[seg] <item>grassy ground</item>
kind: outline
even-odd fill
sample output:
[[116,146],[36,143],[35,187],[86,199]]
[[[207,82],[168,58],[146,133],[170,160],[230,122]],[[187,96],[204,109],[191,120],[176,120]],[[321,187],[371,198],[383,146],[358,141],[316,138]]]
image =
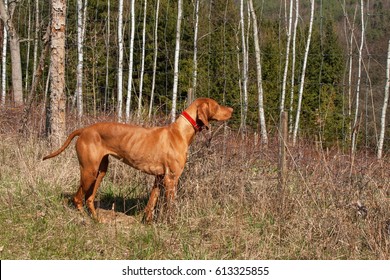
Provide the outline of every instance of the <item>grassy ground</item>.
[[73,145],[57,158],[43,162],[41,158],[51,150],[45,141],[32,137],[27,139],[3,129],[0,135],[0,234],[0,259],[390,259],[390,183],[388,158],[383,162],[378,162],[371,156],[362,155],[357,157],[351,174],[349,157],[336,151],[318,152],[313,147],[303,146],[289,151],[287,184],[282,193],[278,191],[276,145],[271,144],[267,150],[253,144],[253,137],[243,140],[231,131],[225,138],[222,133],[213,138],[209,147],[203,135],[199,135],[191,150],[189,158],[179,186],[174,219],[168,222],[163,211],[159,213],[157,220],[153,225],[145,225],[141,223],[144,207],[153,179],[113,159],[110,164],[109,171],[99,191],[97,204],[105,222],[97,223],[74,209],[68,201],[71,195],[77,188],[79,177],[78,164]]

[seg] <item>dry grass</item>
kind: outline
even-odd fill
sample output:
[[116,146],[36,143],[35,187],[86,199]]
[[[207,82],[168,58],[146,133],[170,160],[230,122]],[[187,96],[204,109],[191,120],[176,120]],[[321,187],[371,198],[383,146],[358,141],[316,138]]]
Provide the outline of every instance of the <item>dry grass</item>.
[[278,190],[276,144],[265,150],[253,144],[253,138],[242,139],[232,132],[224,136],[222,131],[213,138],[209,147],[204,136],[199,135],[192,147],[186,167],[179,184],[174,221],[167,222],[162,211],[153,225],[145,225],[141,223],[144,205],[153,179],[115,160],[111,161],[108,173],[99,191],[97,203],[106,222],[98,224],[74,209],[68,202],[70,195],[76,190],[78,182],[78,164],[73,147],[54,159],[42,163],[41,158],[51,150],[44,140],[33,137],[25,139],[13,133],[11,129],[2,127],[0,138],[0,253],[1,259],[390,259],[390,184],[388,159],[380,163],[370,155],[362,155],[357,157],[351,174],[349,157],[336,151],[322,153],[307,145],[289,151],[289,168],[287,182],[282,195]]

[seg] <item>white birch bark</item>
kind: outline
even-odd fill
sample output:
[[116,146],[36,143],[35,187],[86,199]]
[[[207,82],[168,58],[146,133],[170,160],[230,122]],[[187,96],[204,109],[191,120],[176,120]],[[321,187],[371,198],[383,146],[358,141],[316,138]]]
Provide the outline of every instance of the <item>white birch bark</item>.
[[[355,24],[357,9],[357,4],[355,7],[353,20],[352,25],[349,21],[348,16],[346,10],[345,1],[343,7],[345,16],[350,28],[350,35],[349,42],[347,42],[348,48],[348,56],[349,62],[348,60],[349,65],[347,90],[348,104],[348,110],[347,115],[349,120],[347,126],[349,139],[352,141],[352,123],[351,119],[352,115],[352,81],[353,59],[353,54],[354,40]],[[347,31],[346,33],[346,38],[347,36]]]
[[12,81],[13,97],[14,105],[17,106],[23,105],[23,90],[22,75],[21,60],[20,47],[19,36],[15,27],[13,23],[13,15],[17,2],[10,2],[7,9],[5,5],[4,1],[0,1],[0,16],[7,30],[10,47],[12,70]]
[[[351,33],[349,45],[349,65],[348,84],[348,117],[351,118],[352,114],[352,76],[353,56],[353,47],[354,37],[355,23],[356,16],[357,6],[355,6],[355,9],[353,21],[351,29]],[[350,124],[349,130],[352,131],[351,124]]]
[[123,100],[123,0],[119,0],[118,13],[118,45],[119,49],[118,60],[118,65],[117,92],[117,113],[118,121],[121,122],[123,116],[122,112]]
[[153,69],[152,84],[150,101],[149,106],[149,110],[148,117],[150,120],[151,116],[153,107],[154,99],[155,84],[156,76],[157,61],[158,53],[158,26],[159,14],[159,10],[160,0],[157,0],[156,7],[155,16],[155,20],[154,39],[154,54]]
[[311,37],[314,18],[314,12],[315,0],[310,0],[311,4],[311,11],[309,29],[308,35],[305,52],[301,78],[300,83],[299,93],[298,100],[297,110],[294,129],[293,134],[293,146],[295,146],[297,138],[298,131],[300,118],[301,108],[303,95],[305,76],[308,55],[310,47]]
[[248,79],[247,72],[248,68],[247,63],[248,65],[247,56],[247,50],[245,38],[245,33],[244,12],[244,1],[240,0],[240,20],[241,32],[242,54],[243,59],[242,74],[242,81],[243,103],[243,114],[241,122],[241,128],[244,133],[246,130],[246,123],[248,107],[247,81]]
[[389,98],[390,75],[390,41],[389,39],[388,46],[387,62],[386,73],[386,81],[385,88],[384,99],[381,117],[381,128],[378,146],[378,151],[377,155],[378,159],[382,159],[383,149],[384,139],[386,127],[386,115],[388,106]]
[[[1,106],[5,106],[6,100],[6,82],[7,84],[6,77],[6,71],[7,53],[7,49],[8,33],[4,23],[3,32],[2,52],[2,62],[1,81]],[[8,1],[6,0],[4,1],[5,7],[7,10],[8,8]]]
[[[246,67],[247,79],[247,83],[248,85],[249,75],[249,39],[251,27],[251,20],[250,13],[249,9],[248,0],[246,0],[247,6],[246,12],[247,18],[246,37]],[[247,106],[249,106],[248,102],[250,101],[247,101]],[[245,13],[244,15],[244,20],[245,18]],[[248,91],[247,89],[247,93],[248,95]]]
[[86,19],[87,4],[87,0],[83,1],[84,0],[77,0],[77,12],[78,16],[77,25],[77,41],[78,61],[76,71],[76,88],[75,95],[77,102],[77,113],[78,119],[80,122],[83,115],[83,66],[84,54],[83,49],[85,29]]
[[361,83],[362,63],[362,54],[364,43],[365,30],[364,15],[364,2],[365,1],[361,0],[360,4],[361,6],[361,40],[359,48],[358,63],[358,72],[357,83],[356,92],[355,109],[354,120],[352,128],[352,133],[351,150],[352,154],[355,154],[357,142],[356,137],[357,139],[359,113],[360,101],[360,87]]
[[[240,57],[240,40],[238,36],[239,31],[238,30],[240,26],[240,24],[238,24],[237,32],[235,32],[236,47],[237,53],[236,51],[237,65],[237,70],[239,74],[241,72]],[[239,88],[240,100],[242,102],[242,80],[241,81],[242,75],[238,75],[238,84]],[[240,110],[240,114],[241,120],[244,118],[243,115],[243,107],[241,106]]]
[[289,133],[291,134],[293,130],[293,112],[294,96],[295,78],[295,74],[296,54],[296,38],[297,30],[299,15],[299,0],[295,0],[296,5],[295,8],[295,16],[293,33],[292,46],[292,55],[291,76],[291,87],[290,94],[289,123]]
[[133,72],[133,65],[134,47],[135,25],[135,0],[131,0],[131,5],[130,3],[131,9],[130,13],[131,21],[131,28],[129,51],[128,80],[127,94],[126,107],[126,122],[129,122],[130,116],[131,100],[132,94]]
[[110,0],[108,0],[107,3],[107,36],[105,41],[106,43],[106,72],[105,89],[104,104],[103,108],[105,113],[107,109],[108,94],[109,88],[109,70],[110,46],[111,26],[110,22],[111,18],[111,13]]
[[25,92],[28,93],[29,91],[28,86],[29,88],[29,73],[30,59],[31,41],[30,32],[31,34],[31,4],[30,0],[29,0],[27,4],[28,6],[28,19],[27,38],[27,50],[26,57],[25,76]]
[[211,61],[211,45],[212,27],[212,23],[211,19],[213,3],[213,0],[210,0],[209,2],[208,21],[208,53],[207,72],[207,76],[208,78],[207,83],[208,81],[207,88],[207,94],[208,98],[210,96],[211,84],[211,73],[210,69]]
[[258,100],[258,107],[259,115],[260,129],[262,142],[266,145],[268,144],[268,138],[267,134],[265,118],[264,109],[263,95],[262,76],[261,62],[260,51],[258,31],[257,18],[254,9],[252,0],[248,0],[250,12],[252,18],[253,24],[253,33],[255,49],[256,64],[257,78]]
[[182,14],[182,0],[178,0],[178,14],[177,18],[176,35],[176,43],[174,61],[174,80],[173,87],[172,104],[171,117],[171,121],[174,122],[176,118],[176,107],[178,90],[179,68],[180,45],[181,28]]
[[143,22],[142,41],[142,45],[141,64],[140,80],[139,85],[139,92],[138,105],[137,118],[139,119],[141,115],[142,105],[142,101],[143,81],[144,77],[145,57],[145,53],[146,33],[146,26],[147,6],[147,0],[144,0],[144,13]]
[[287,78],[289,63],[290,48],[291,42],[291,36],[292,22],[293,4],[293,0],[290,0],[290,5],[288,17],[289,17],[288,22],[287,37],[286,48],[285,63],[285,67],[283,76],[282,87],[281,97],[280,108],[280,113],[284,112],[285,106],[286,86],[287,82]]
[[197,67],[198,63],[197,59],[198,49],[198,35],[199,15],[199,0],[195,0],[195,11],[194,15],[195,19],[194,34],[194,47],[193,66],[193,80],[192,84],[193,92],[193,97],[194,99],[196,95],[197,79]]
[[33,70],[32,85],[34,85],[35,81],[36,72],[38,60],[38,51],[39,41],[40,21],[40,15],[39,4],[39,0],[35,0],[35,23],[34,40],[33,59]]

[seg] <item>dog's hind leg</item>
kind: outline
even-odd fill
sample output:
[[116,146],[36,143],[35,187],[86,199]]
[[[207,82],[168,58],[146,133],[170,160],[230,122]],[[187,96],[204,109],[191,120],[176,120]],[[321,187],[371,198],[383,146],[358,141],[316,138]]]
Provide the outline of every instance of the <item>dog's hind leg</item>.
[[101,181],[105,175],[107,170],[108,164],[108,155],[99,160],[88,158],[84,158],[80,160],[80,185],[78,190],[74,196],[73,201],[77,209],[83,210],[83,201],[85,197],[86,204],[93,218],[97,219],[96,211],[94,205],[94,200],[96,193]]
[[90,187],[87,191],[85,195],[86,204],[91,213],[92,217],[96,220],[98,220],[97,214],[96,211],[94,204],[94,200],[96,195],[96,193],[107,171],[109,162],[108,158],[108,154],[104,156],[100,164],[96,180]]
[[80,185],[78,190],[74,196],[73,197],[73,202],[75,206],[78,210],[83,211],[83,201],[87,193],[92,187],[95,184],[97,171],[80,167]]

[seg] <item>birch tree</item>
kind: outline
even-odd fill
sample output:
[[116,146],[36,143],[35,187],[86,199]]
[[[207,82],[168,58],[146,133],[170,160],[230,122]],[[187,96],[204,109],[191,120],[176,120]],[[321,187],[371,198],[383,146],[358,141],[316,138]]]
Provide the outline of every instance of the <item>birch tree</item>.
[[[353,56],[354,38],[355,28],[355,24],[357,9],[357,3],[355,6],[353,19],[352,24],[349,19],[346,6],[345,0],[344,0],[342,5],[343,12],[345,19],[345,26],[344,30],[346,39],[346,43],[348,52],[348,73],[347,92],[348,106],[347,110],[347,114],[348,120],[350,120],[352,115],[352,90]],[[348,121],[347,127],[348,133],[345,134],[349,136],[350,141],[352,139],[352,125],[351,121]],[[350,32],[348,35],[348,28]]]
[[27,50],[26,57],[25,76],[25,91],[27,94],[29,83],[28,85],[29,79],[29,75],[30,59],[31,41],[31,12],[31,4],[30,0],[28,0],[27,7],[28,5],[28,16],[27,23],[28,21],[27,34]]
[[193,66],[193,79],[192,83],[193,93],[193,97],[197,96],[196,95],[197,79],[197,70],[198,66],[197,62],[198,46],[198,36],[199,16],[199,0],[195,0],[194,15],[195,19],[194,34],[194,47]]
[[107,3],[107,16],[106,20],[107,26],[107,36],[105,41],[106,45],[106,70],[105,89],[104,104],[103,109],[104,107],[104,112],[106,112],[107,106],[108,95],[109,87],[109,76],[110,48],[111,25],[110,23],[111,17],[111,13],[110,0],[108,0]]
[[388,46],[387,62],[386,73],[386,81],[385,86],[384,99],[381,117],[381,128],[378,146],[378,151],[377,155],[378,159],[382,159],[383,149],[383,145],[385,136],[386,124],[386,115],[388,106],[389,96],[390,76],[390,41],[389,39]]
[[[4,23],[3,32],[2,51],[2,62],[1,81],[1,106],[5,107],[6,95],[6,72],[7,52],[7,45],[8,35],[6,27]],[[8,1],[6,0],[4,2],[6,9],[8,5]]]
[[[352,114],[352,87],[353,59],[354,34],[355,30],[355,24],[357,8],[356,4],[354,13],[353,22],[350,31],[351,32],[350,36],[349,49],[349,53],[348,58],[349,56],[349,63],[348,82],[348,118],[351,118]],[[349,131],[353,130],[351,129],[351,123],[349,123]]]
[[285,106],[286,86],[287,82],[287,78],[289,63],[290,48],[291,40],[292,19],[293,7],[293,0],[290,0],[290,4],[289,13],[288,18],[289,16],[288,22],[287,37],[286,48],[285,63],[285,67],[283,76],[282,89],[281,96],[280,109],[280,113],[284,112]]
[[314,17],[314,12],[315,0],[310,0],[311,4],[311,8],[310,21],[308,35],[305,51],[303,64],[301,77],[299,91],[297,110],[294,129],[293,134],[293,146],[295,146],[298,132],[300,117],[303,94],[305,77],[305,75],[308,55],[310,47],[311,38],[313,25]]
[[244,17],[245,19],[244,10],[244,1],[240,0],[240,18],[241,36],[243,64],[242,69],[242,81],[243,103],[243,113],[241,123],[241,128],[244,133],[246,130],[246,122],[248,107],[247,80],[248,82],[248,71],[247,50],[245,38],[245,28]]
[[76,74],[76,86],[75,97],[77,101],[77,113],[78,119],[80,122],[83,115],[83,67],[84,55],[83,48],[85,33],[86,26],[87,6],[87,0],[83,1],[84,0],[77,0],[77,44],[78,60]]
[[179,69],[180,44],[181,29],[182,13],[182,7],[183,3],[182,0],[178,0],[178,12],[176,30],[176,43],[174,59],[174,73],[172,102],[171,119],[172,122],[174,122],[176,118],[176,107],[178,89]]
[[361,12],[361,39],[359,48],[358,61],[358,73],[356,91],[355,109],[354,120],[352,128],[352,138],[351,149],[352,155],[355,153],[356,149],[357,142],[356,137],[357,139],[358,125],[359,114],[360,100],[360,86],[361,82],[362,64],[362,54],[364,43],[365,30],[364,17],[364,2],[365,1],[361,0],[360,4]]
[[117,113],[118,121],[120,122],[122,121],[122,117],[123,87],[123,0],[119,0],[118,13],[118,40],[119,52],[118,63],[117,94]]
[[11,56],[12,72],[12,80],[13,98],[15,106],[23,105],[23,94],[22,73],[21,60],[20,47],[19,36],[13,22],[13,17],[16,5],[19,2],[15,1],[9,2],[8,9],[6,6],[4,0],[0,0],[0,16],[2,20],[7,31],[10,47]]
[[257,78],[258,100],[258,104],[259,118],[261,137],[264,144],[266,145],[268,144],[268,140],[265,120],[263,96],[262,75],[260,51],[257,20],[256,13],[255,13],[252,0],[248,0],[250,12],[252,18],[253,24],[253,33],[255,49],[256,63]]
[[141,113],[142,105],[142,101],[143,81],[144,77],[145,57],[145,53],[146,33],[146,26],[147,6],[147,0],[144,0],[144,14],[143,21],[142,40],[142,45],[141,64],[141,69],[139,87],[138,109],[137,113],[137,117],[139,120]]
[[131,28],[129,52],[128,79],[127,97],[126,104],[126,122],[128,122],[130,118],[131,99],[132,93],[132,88],[133,78],[132,80],[133,74],[133,66],[134,46],[135,26],[135,9],[134,4],[135,6],[135,0],[131,0],[131,5],[130,3],[131,9],[130,13],[131,21]]
[[289,122],[289,133],[291,134],[293,130],[293,112],[294,96],[295,78],[295,74],[296,54],[296,38],[297,30],[299,15],[299,0],[295,0],[295,5],[296,3],[295,10],[295,16],[293,33],[292,46],[292,55],[291,76],[291,88],[290,93]]
[[66,100],[65,95],[65,38],[66,16],[66,0],[52,0],[51,11],[51,18],[52,22],[51,27],[52,32],[51,35],[51,58],[50,75],[51,79],[50,84],[51,91],[50,96],[50,102],[48,110],[48,121],[47,132],[49,136],[49,140],[53,146],[57,146],[61,143],[65,133],[65,104]]
[[159,10],[160,0],[157,0],[156,4],[155,19],[154,38],[154,54],[153,69],[152,84],[150,101],[149,105],[149,109],[148,118],[150,119],[151,117],[154,99],[154,95],[156,79],[157,58],[158,56],[158,28]]
[[38,60],[38,51],[39,41],[40,21],[40,17],[39,0],[35,0],[35,21],[34,40],[33,59],[33,70],[32,81],[32,85],[34,85],[35,81],[36,72]]

